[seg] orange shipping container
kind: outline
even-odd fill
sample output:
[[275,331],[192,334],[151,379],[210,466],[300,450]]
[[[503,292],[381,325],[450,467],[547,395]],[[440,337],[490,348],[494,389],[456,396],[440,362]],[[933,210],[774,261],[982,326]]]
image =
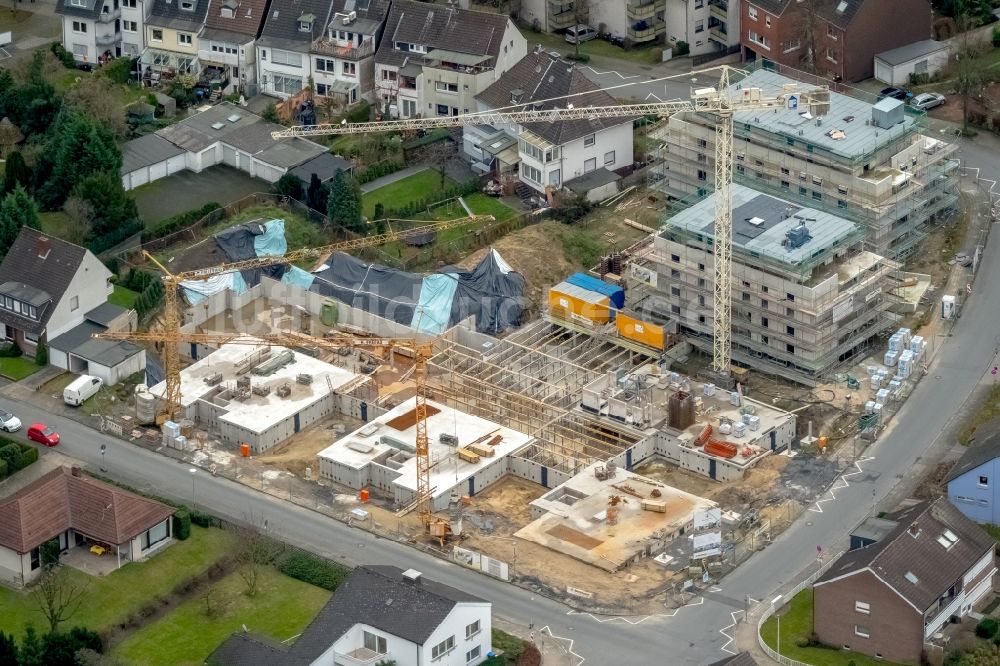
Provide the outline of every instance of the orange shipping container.
[[549,308],[554,315],[567,319],[581,318],[591,322],[600,324],[607,323],[611,318],[611,304],[607,296],[564,282],[550,288],[548,300]]
[[632,340],[659,350],[663,350],[665,346],[665,336],[663,327],[645,322],[619,312],[616,317],[617,331],[620,337]]

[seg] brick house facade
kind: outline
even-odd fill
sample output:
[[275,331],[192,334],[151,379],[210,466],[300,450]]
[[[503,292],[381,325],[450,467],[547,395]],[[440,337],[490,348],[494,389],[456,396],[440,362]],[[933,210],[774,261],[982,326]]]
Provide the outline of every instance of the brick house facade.
[[[873,0],[749,0],[741,5],[741,47],[744,61],[761,58],[799,69],[814,69],[817,74],[854,82],[874,76],[874,54],[932,37],[932,9],[928,0],[894,0],[890,3]],[[812,36],[813,49],[810,48],[809,32]]]
[[993,539],[943,498],[932,502],[924,502],[884,516],[895,524],[883,537],[846,553],[814,584],[814,630],[821,642],[832,647],[848,649],[893,662],[918,663],[927,644],[953,616],[962,617],[988,598],[996,571]]

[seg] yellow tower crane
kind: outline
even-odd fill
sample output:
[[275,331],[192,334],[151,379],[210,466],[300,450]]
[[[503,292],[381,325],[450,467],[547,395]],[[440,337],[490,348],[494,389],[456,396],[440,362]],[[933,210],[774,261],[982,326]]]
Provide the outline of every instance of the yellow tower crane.
[[398,511],[398,515],[402,516],[419,507],[422,522],[432,535],[442,540],[448,535],[448,522],[434,517],[431,505],[433,489],[430,484],[430,472],[431,468],[426,420],[427,416],[427,362],[433,354],[434,342],[403,338],[365,338],[339,334],[318,337],[290,331],[256,335],[233,332],[188,333],[177,330],[172,332],[134,332],[122,331],[97,333],[93,337],[101,339],[126,340],[132,342],[162,342],[176,354],[178,343],[196,343],[218,346],[224,344],[272,345],[296,348],[308,347],[332,350],[347,348],[377,349],[388,351],[395,349],[405,349],[411,352],[414,358],[414,380],[416,388],[415,425],[416,429],[415,446],[417,477],[417,490],[414,502]]
[[[181,322],[178,307],[179,290],[182,282],[205,280],[217,275],[236,271],[249,270],[321,257],[334,252],[341,252],[381,245],[388,242],[430,234],[475,223],[490,223],[495,221],[495,217],[488,215],[473,216],[451,220],[404,229],[390,230],[381,234],[366,236],[318,247],[293,250],[283,255],[265,256],[177,273],[172,273],[149,253],[144,251],[144,255],[162,271],[165,288],[163,331],[141,339],[155,342],[179,339]],[[181,403],[180,363],[177,346],[168,344],[164,346],[163,355],[166,389],[156,415],[157,426],[175,417]],[[390,222],[413,222],[406,220],[390,220]]]
[[[294,127],[272,133],[273,138],[301,137],[459,127],[471,125],[518,126],[537,123],[669,115],[685,112],[711,113],[717,115],[715,145],[715,215],[714,228],[713,371],[722,376],[729,376],[731,355],[732,205],[731,189],[733,164],[733,121],[735,112],[784,108],[800,108],[822,116],[829,109],[829,90],[825,87],[804,88],[797,83],[783,84],[780,91],[766,92],[760,88],[730,85],[733,75],[746,75],[742,70],[723,65],[681,75],[685,77],[696,77],[719,71],[718,83],[714,86],[691,89],[690,99],[608,106],[573,106],[574,97],[591,94],[587,92],[549,100],[533,101],[532,106],[516,105],[499,110],[453,116],[392,120],[362,123],[324,124]],[[565,108],[537,108],[541,106],[549,107],[557,103],[565,104]]]

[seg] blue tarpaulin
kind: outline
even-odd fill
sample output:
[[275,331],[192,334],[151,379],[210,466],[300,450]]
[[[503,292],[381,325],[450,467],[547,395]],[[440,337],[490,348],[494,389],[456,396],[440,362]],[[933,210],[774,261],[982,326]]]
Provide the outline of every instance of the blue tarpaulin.
[[264,224],[265,231],[264,233],[253,237],[253,243],[256,256],[277,256],[287,254],[287,244],[285,236],[285,229],[284,220],[280,219],[273,219]]
[[208,296],[224,290],[229,289],[238,294],[246,293],[248,286],[239,272],[230,272],[212,276],[205,280],[195,280],[185,281],[180,284],[189,303],[196,305],[206,300]]
[[421,289],[410,326],[418,331],[436,335],[442,333],[449,325],[455,292],[458,286],[459,276],[455,274],[442,274],[429,275],[423,278]]
[[281,282],[298,287],[304,290],[308,290],[314,281],[314,276],[308,272],[296,266],[291,266],[282,278]]
[[619,286],[606,283],[595,277],[582,273],[575,273],[565,280],[568,283],[609,297],[609,301],[615,309],[623,309],[625,298],[623,289]]

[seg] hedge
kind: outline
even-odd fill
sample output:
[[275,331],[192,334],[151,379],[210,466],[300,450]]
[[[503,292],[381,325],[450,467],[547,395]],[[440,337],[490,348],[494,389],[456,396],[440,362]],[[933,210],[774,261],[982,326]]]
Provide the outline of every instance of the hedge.
[[0,480],[9,476],[37,461],[39,456],[38,450],[32,446],[4,437],[0,437]]
[[191,210],[168,218],[158,223],[150,229],[143,231],[141,242],[145,243],[154,239],[158,239],[182,229],[196,222],[215,210],[222,208],[221,204],[214,202],[209,202],[200,208]]
[[12,342],[6,344],[0,345],[0,358],[9,358],[20,357],[23,353],[17,343],[12,341]]
[[314,555],[303,552],[290,552],[280,558],[277,564],[277,569],[285,575],[330,591],[335,591],[344,580],[350,572],[349,569]]
[[180,507],[175,513],[173,517],[173,536],[179,540],[183,541],[189,538],[191,530],[191,515],[186,507]]
[[214,520],[211,515],[194,509],[189,509],[190,521],[196,525],[206,528],[213,526]]
[[384,161],[375,164],[355,174],[355,178],[359,184],[364,184],[398,171],[405,167],[404,162]]
[[480,188],[478,179],[472,179],[468,181],[448,188],[422,200],[412,201],[400,207],[386,210],[385,214],[386,218],[408,219],[425,210],[432,204],[462,196],[466,196],[478,192]]
[[988,639],[994,637],[1000,630],[1000,623],[994,618],[987,617],[982,619],[976,627],[975,632],[977,636]]

